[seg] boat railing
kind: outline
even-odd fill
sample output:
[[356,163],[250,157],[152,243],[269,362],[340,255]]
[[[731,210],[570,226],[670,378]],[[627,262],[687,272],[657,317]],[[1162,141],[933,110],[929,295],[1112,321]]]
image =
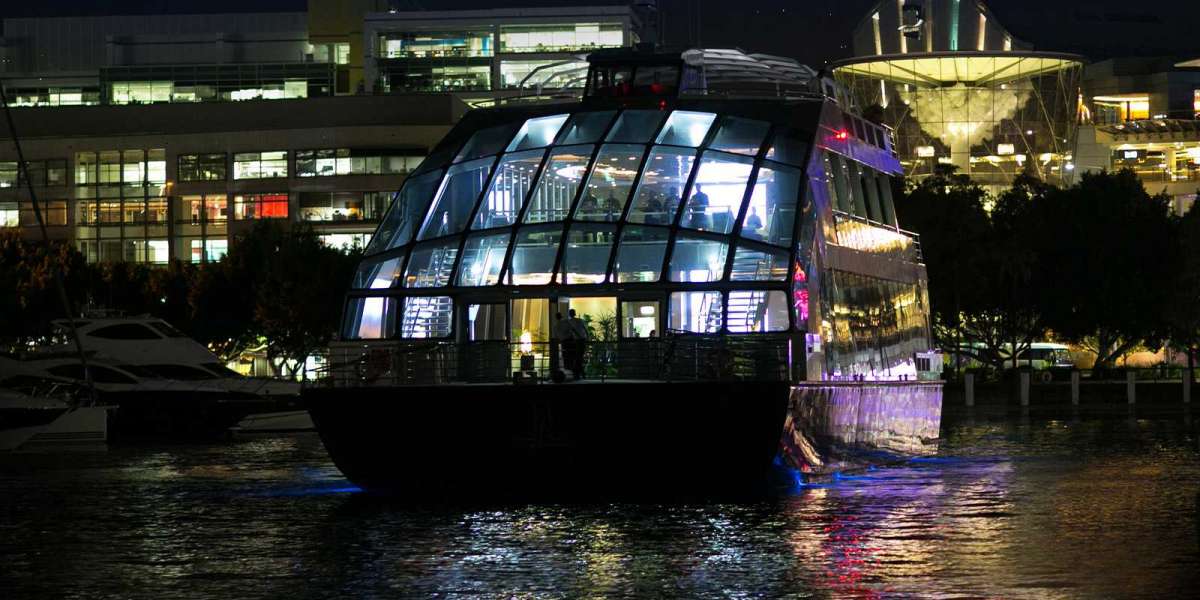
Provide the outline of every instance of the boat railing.
[[[342,342],[331,346],[327,365],[309,385],[329,387],[402,386],[497,383],[537,383],[573,379],[571,345],[552,342],[481,341],[464,343],[407,340],[401,341]],[[789,340],[783,336],[736,336],[674,335],[669,333],[665,337],[582,342],[579,347],[583,355],[583,380],[595,383],[622,381],[788,381]]]

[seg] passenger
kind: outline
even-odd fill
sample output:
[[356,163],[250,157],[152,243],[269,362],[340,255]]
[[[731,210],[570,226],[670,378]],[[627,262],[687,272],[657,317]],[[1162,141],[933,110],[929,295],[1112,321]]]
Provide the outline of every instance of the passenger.
[[586,324],[578,318],[575,309],[570,309],[566,320],[570,344],[569,351],[564,347],[564,353],[568,362],[568,367],[573,371],[575,381],[583,378],[584,370],[584,356],[586,352],[589,335]]
[[708,219],[707,210],[709,206],[709,198],[703,191],[701,184],[697,183],[695,192],[691,199],[690,205],[689,222],[690,227],[698,229],[711,229]]
[[644,204],[642,208],[645,218],[645,224],[656,224],[661,225],[666,223],[663,213],[664,208],[662,203],[657,194],[652,192]]
[[599,202],[589,187],[587,193],[580,202],[578,213],[578,218],[588,219],[590,220],[599,217]]
[[619,215],[621,209],[612,189],[610,189],[608,195],[603,202],[602,208],[604,213],[604,220],[609,222],[616,221]]
[[743,229],[743,236],[750,237],[761,238],[761,236],[758,232],[763,226],[762,219],[757,215],[755,207],[750,207],[750,211],[746,218],[746,219]]

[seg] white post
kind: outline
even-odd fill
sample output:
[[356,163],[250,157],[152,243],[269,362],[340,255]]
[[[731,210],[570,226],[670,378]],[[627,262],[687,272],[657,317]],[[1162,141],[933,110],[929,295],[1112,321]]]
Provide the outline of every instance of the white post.
[[1022,371],[1020,374],[1020,405],[1024,407],[1029,406],[1030,390],[1030,383],[1031,379],[1029,371]]
[[967,373],[964,375],[965,393],[965,402],[967,407],[973,407],[975,404],[975,395],[974,382],[975,375],[972,373]]
[[1078,406],[1080,403],[1080,371],[1073,369],[1071,372],[1071,399],[1072,405]]
[[1126,374],[1127,394],[1128,404],[1132,405],[1136,404],[1136,372],[1132,371],[1127,371]]

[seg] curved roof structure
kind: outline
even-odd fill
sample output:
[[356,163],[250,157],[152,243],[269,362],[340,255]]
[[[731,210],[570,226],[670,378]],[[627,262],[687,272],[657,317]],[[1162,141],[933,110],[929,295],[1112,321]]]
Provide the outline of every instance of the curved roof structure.
[[835,72],[870,77],[922,87],[935,87],[958,83],[974,86],[992,86],[1055,72],[1066,68],[1082,66],[1085,58],[1070,54],[1024,51],[992,52],[954,51],[913,54],[897,54],[856,58],[836,62],[830,68]]

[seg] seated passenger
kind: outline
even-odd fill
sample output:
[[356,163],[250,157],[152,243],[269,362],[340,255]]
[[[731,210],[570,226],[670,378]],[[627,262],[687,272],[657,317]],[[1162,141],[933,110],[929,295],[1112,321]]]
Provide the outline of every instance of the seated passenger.
[[742,236],[759,239],[763,239],[762,234],[758,232],[763,228],[763,224],[754,207],[750,207],[750,211],[746,217],[742,232]]

